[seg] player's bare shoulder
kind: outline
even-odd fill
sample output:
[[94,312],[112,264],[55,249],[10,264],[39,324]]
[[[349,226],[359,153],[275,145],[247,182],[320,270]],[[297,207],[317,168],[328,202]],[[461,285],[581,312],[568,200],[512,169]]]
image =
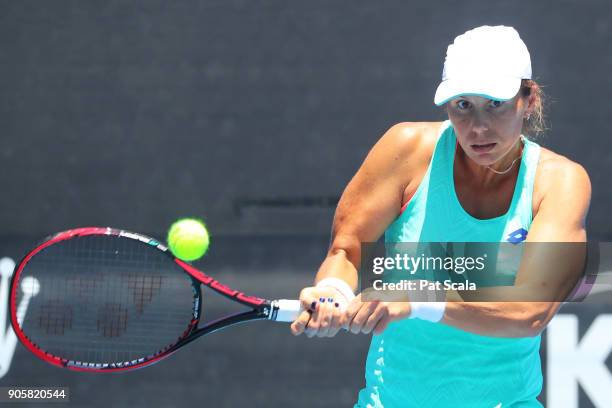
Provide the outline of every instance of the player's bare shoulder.
[[432,156],[442,122],[401,122],[391,127],[381,138],[375,147],[379,154],[392,164],[393,170],[396,174],[401,176],[407,184],[416,175],[424,168],[426,170]]
[[345,189],[341,197],[335,214],[333,231],[334,237],[344,237],[357,234],[362,242],[376,241],[401,210],[407,188],[425,173],[435,144],[435,137],[440,127],[439,123],[406,123],[393,125],[375,144],[358,170]]
[[581,165],[565,156],[542,147],[535,180],[534,191],[534,198],[537,198],[537,202],[534,202],[534,216],[539,206],[539,205],[546,196],[556,189],[561,189],[572,192],[572,194],[583,194],[590,197],[591,189],[590,178],[585,168]]
[[398,152],[412,154],[418,152],[421,148],[434,147],[440,127],[443,122],[401,122],[391,127],[387,133],[381,139],[382,142],[384,140],[388,143],[394,144]]

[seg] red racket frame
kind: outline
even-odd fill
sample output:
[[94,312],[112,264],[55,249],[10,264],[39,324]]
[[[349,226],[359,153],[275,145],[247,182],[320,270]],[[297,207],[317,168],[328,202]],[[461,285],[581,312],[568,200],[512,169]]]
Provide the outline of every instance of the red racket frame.
[[[278,309],[274,302],[261,298],[244,294],[221,283],[189,264],[174,257],[168,249],[157,240],[144,235],[123,230],[106,227],[85,227],[64,231],[51,236],[25,255],[16,268],[11,280],[9,303],[11,323],[19,340],[28,350],[41,359],[51,364],[76,371],[97,372],[108,372],[127,371],[151,365],[170,355],[181,347],[202,336],[231,325],[247,321],[268,319],[275,320]],[[200,298],[192,320],[188,328],[175,344],[160,352],[150,359],[141,359],[104,366],[98,363],[84,363],[63,359],[45,352],[34,344],[23,332],[17,320],[17,292],[20,275],[31,258],[44,249],[59,242],[77,237],[88,236],[93,235],[106,235],[134,239],[155,247],[167,255],[198,283],[193,286],[197,291],[196,296]],[[225,317],[211,322],[199,329],[201,303],[200,283],[232,300],[252,308],[251,310]]]

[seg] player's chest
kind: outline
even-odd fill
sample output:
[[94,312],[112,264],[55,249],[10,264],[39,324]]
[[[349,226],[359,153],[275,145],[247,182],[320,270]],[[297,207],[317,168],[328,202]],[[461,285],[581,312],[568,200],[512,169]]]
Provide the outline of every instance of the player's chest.
[[516,180],[509,180],[499,185],[494,189],[484,189],[464,181],[455,181],[455,197],[451,197],[451,199],[457,200],[463,209],[474,218],[479,219],[489,219],[498,217],[507,213],[511,206]]
[[[467,213],[478,219],[487,219],[499,217],[507,213],[512,203],[515,193],[517,179],[516,175],[513,177],[508,177],[502,181],[493,188],[483,188],[472,183],[467,180],[459,178],[455,178],[455,196],[450,199],[456,199]],[[536,217],[542,198],[543,182],[538,182],[538,177],[536,177],[532,193],[532,218]]]

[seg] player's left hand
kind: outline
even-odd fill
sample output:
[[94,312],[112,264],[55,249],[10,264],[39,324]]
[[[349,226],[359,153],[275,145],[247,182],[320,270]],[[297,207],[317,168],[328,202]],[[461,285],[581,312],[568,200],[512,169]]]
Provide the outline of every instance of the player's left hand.
[[341,326],[355,334],[361,333],[368,334],[372,332],[375,334],[380,334],[386,329],[389,323],[410,317],[411,307],[410,302],[404,301],[388,301],[372,300],[370,301],[362,300],[362,294],[358,294],[351,302],[342,316],[340,322]]

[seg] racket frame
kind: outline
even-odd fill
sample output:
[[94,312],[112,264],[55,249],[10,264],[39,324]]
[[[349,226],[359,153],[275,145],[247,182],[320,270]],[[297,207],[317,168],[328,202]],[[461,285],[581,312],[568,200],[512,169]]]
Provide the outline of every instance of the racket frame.
[[[14,331],[18,339],[28,350],[41,359],[53,365],[77,371],[94,372],[112,372],[132,370],[149,366],[171,355],[177,350],[202,336],[236,324],[256,320],[276,320],[279,309],[279,300],[269,300],[244,294],[221,283],[189,264],[175,257],[168,248],[158,241],[145,235],[108,227],[85,227],[63,231],[46,238],[23,257],[16,267],[11,280],[9,301],[10,319]],[[82,236],[104,235],[136,240],[156,248],[164,253],[169,257],[191,277],[196,301],[191,322],[177,342],[163,350],[158,351],[152,358],[143,357],[129,361],[113,363],[92,363],[69,360],[48,353],[36,346],[22,330],[17,317],[17,297],[20,275],[32,257],[46,248],[59,242]],[[228,298],[252,309],[229,315],[212,321],[199,328],[202,305],[201,284]]]

